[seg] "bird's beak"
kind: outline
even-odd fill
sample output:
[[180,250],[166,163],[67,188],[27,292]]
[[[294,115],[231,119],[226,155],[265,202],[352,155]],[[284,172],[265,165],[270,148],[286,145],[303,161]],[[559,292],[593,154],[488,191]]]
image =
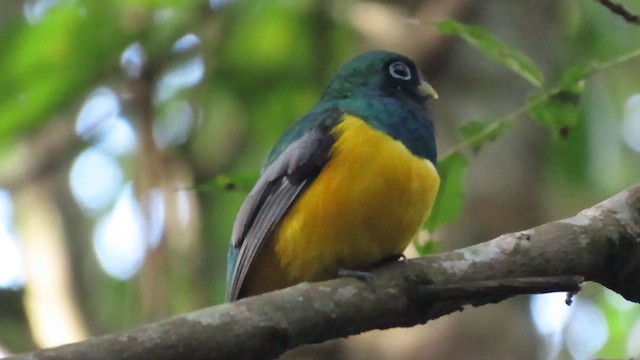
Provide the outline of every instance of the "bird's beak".
[[420,86],[419,85],[419,90],[422,96],[429,98],[438,99],[438,94],[434,88],[429,84],[426,81],[422,80]]

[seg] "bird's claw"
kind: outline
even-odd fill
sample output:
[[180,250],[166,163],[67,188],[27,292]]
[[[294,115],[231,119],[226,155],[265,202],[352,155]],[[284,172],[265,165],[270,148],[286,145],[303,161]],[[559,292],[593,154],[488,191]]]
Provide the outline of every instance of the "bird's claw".
[[339,269],[338,274],[339,277],[350,277],[355,278],[363,282],[373,289],[375,290],[375,277],[371,272],[355,270],[347,269]]

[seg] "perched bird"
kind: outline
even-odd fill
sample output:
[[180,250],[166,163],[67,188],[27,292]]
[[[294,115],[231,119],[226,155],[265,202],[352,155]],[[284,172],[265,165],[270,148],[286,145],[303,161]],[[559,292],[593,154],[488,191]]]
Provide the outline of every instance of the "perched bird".
[[283,135],[266,160],[261,176],[241,207],[234,224],[228,258],[227,297],[229,301],[286,287],[305,281],[319,281],[337,277],[340,270],[365,271],[388,259],[398,259],[430,213],[439,187],[440,179],[435,167],[437,155],[433,123],[425,107],[426,100],[437,95],[431,86],[421,79],[414,62],[404,56],[390,52],[374,51],[359,55],[339,69],[316,105]]

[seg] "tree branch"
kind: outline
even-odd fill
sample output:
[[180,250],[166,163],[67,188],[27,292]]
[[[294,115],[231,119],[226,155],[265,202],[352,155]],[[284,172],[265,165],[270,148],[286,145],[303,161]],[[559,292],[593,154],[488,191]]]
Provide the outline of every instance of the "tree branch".
[[372,283],[346,278],[313,284],[305,283],[286,289],[209,308],[140,327],[126,332],[93,338],[79,343],[15,356],[8,359],[236,359],[240,358],[269,359],[295,347],[360,333],[367,330],[414,326],[462,309],[464,305],[481,305],[500,301],[519,294],[559,291],[576,292],[582,279],[599,282],[631,301],[640,302],[640,224],[640,185],[636,185],[601,203],[583,211],[571,218],[549,223],[524,231],[503,235],[493,240],[455,251],[391,264],[375,271]]
[[626,21],[638,25],[640,24],[640,16],[633,14],[622,5],[623,4],[616,3],[610,0],[596,0],[601,4],[608,9],[613,13],[622,17]]

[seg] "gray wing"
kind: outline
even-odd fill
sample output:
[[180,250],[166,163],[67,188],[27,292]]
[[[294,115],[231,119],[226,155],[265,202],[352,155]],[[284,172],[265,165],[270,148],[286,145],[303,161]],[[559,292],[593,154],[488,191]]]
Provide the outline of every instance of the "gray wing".
[[242,205],[237,216],[234,224],[228,258],[227,295],[227,301],[233,301],[238,298],[243,282],[256,255],[272,231],[298,197],[317,176],[329,158],[330,150],[335,141],[328,125],[321,125],[313,128],[287,147],[283,153],[266,169]]

